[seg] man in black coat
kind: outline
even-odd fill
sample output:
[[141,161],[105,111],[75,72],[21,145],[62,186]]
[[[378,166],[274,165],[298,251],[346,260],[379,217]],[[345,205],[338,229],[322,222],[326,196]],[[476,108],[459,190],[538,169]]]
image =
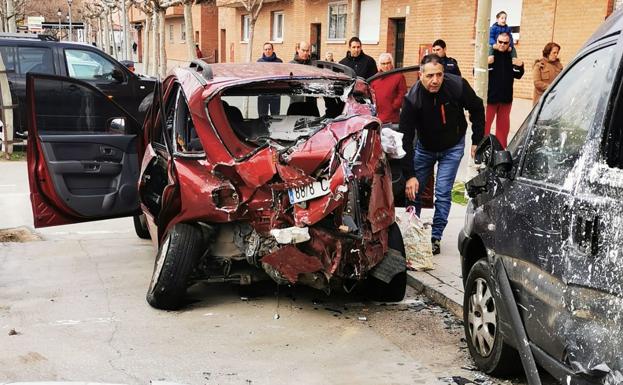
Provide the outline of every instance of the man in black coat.
[[485,130],[485,135],[489,135],[494,118],[496,118],[496,136],[499,140],[502,146],[506,149],[508,136],[510,128],[510,115],[512,104],[514,79],[520,79],[524,73],[524,66],[522,61],[516,61],[518,65],[513,64],[512,49],[510,46],[511,36],[507,33],[503,32],[498,35],[496,47],[493,50],[493,55],[489,57],[489,68],[488,89]]
[[[484,109],[482,101],[477,95],[466,80],[458,76],[444,73],[444,68],[438,55],[429,54],[422,59],[420,70],[421,74],[420,79],[410,90],[404,99],[400,116],[399,131],[403,133],[403,146],[407,154],[403,159],[403,172],[406,180],[405,195],[410,200],[415,200],[416,214],[420,213],[421,197],[433,167],[437,162],[437,172],[435,186],[435,208],[432,229],[433,254],[439,254],[442,235],[447,224],[451,203],[451,193],[459,166],[464,153],[467,124],[463,110],[468,110],[472,124],[471,157],[475,155],[476,145],[483,139],[484,117]],[[418,137],[414,149],[414,137]]]
[[438,39],[433,42],[432,47],[432,52],[440,57],[440,61],[444,68],[445,73],[453,74],[458,76],[462,76],[459,67],[458,62],[454,58],[446,56],[446,45],[445,41],[441,39]]
[[[280,95],[259,95],[258,98],[258,116],[276,115],[280,114]],[[262,57],[257,60],[257,62],[263,62],[282,63],[282,59],[278,58],[274,50],[273,44],[269,42],[265,42],[263,46],[263,52]]]
[[355,71],[356,75],[365,79],[366,79],[374,75],[378,72],[376,61],[371,57],[365,54],[362,50],[362,43],[358,37],[352,37],[349,41],[349,50],[345,58],[342,59],[339,63],[347,66],[351,68]]

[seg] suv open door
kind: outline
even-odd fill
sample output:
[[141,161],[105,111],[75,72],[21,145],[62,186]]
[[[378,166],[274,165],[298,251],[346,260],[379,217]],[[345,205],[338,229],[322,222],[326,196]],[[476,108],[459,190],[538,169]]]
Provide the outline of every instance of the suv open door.
[[92,85],[75,79],[50,75],[28,74],[27,79],[28,143],[27,147],[28,173],[35,228],[134,215],[139,213],[137,188],[139,175],[139,160],[142,155],[143,141],[139,124],[130,114]]

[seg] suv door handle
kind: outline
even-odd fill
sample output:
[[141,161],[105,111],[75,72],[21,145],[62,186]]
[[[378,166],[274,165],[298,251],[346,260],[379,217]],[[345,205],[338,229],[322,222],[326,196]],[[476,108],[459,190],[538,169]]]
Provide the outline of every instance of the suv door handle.
[[86,172],[96,173],[100,171],[100,164],[99,164],[95,162],[85,162],[81,164],[83,165],[83,167]]
[[581,251],[588,255],[597,256],[600,234],[600,217],[596,215],[591,215],[587,213],[587,215],[577,215],[572,225],[572,233],[574,242]]

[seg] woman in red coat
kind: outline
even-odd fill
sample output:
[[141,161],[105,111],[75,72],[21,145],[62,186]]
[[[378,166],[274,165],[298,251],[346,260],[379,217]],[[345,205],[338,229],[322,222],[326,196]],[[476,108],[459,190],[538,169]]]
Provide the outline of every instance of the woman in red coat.
[[[374,91],[376,99],[377,117],[384,123],[398,123],[399,119],[400,111],[404,97],[407,91],[406,81],[402,73],[397,73],[389,75],[376,80],[372,81],[371,86]],[[386,72],[394,68],[392,55],[389,53],[382,53],[379,58],[379,72]]]

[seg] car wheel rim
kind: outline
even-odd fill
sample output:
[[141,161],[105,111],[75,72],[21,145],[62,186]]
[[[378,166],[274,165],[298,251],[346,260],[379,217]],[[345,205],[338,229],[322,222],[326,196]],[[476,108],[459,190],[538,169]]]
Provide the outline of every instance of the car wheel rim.
[[486,357],[490,355],[493,349],[496,334],[497,324],[497,312],[494,299],[491,291],[485,279],[481,278],[477,278],[472,293],[469,298],[468,319],[468,323],[472,345],[481,356]]
[[170,241],[170,237],[168,234],[158,253],[156,259],[154,270],[151,281],[150,286],[150,292],[153,292],[159,280],[161,272],[165,262],[169,247]]

